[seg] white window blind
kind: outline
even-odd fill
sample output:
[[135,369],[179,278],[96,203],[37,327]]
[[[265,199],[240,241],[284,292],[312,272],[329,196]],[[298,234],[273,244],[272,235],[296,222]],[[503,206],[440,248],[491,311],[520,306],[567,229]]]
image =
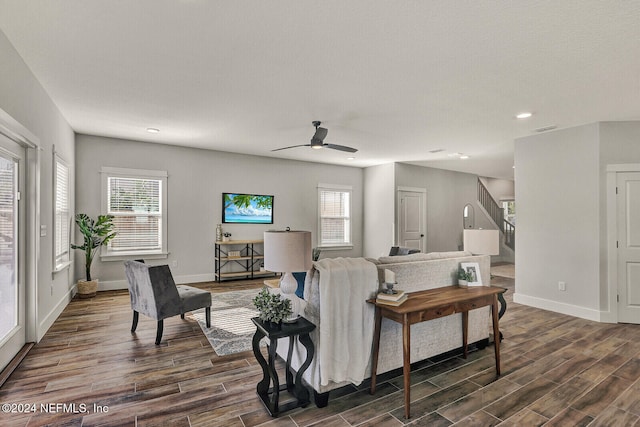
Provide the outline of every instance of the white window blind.
[[162,179],[119,177],[112,176],[107,178],[108,186],[108,214],[113,215],[114,228],[117,233],[116,237],[109,242],[108,250],[116,252],[121,251],[153,251],[162,249],[162,221]]
[[69,196],[69,169],[65,163],[55,155],[55,191],[54,200],[55,207],[54,230],[54,246],[55,266],[56,270],[60,268],[70,260],[70,225],[71,221],[70,217]]
[[0,264],[7,264],[8,269],[4,271],[10,272],[13,268],[15,244],[17,232],[16,225],[17,224],[15,215],[16,211],[16,203],[17,179],[16,172],[17,166],[15,161],[5,158],[0,152]]
[[319,226],[320,246],[343,246],[351,244],[351,223],[350,219],[351,211],[351,191],[343,189],[319,187]]

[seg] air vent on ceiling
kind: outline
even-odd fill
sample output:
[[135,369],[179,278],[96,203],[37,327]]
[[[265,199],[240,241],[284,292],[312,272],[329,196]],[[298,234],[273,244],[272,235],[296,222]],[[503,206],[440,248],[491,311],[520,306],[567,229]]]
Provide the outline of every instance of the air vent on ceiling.
[[431,150],[428,152],[434,154],[437,153],[442,152],[445,150],[443,149],[433,149],[435,150]]
[[551,126],[542,127],[534,130],[534,131],[539,133],[548,131],[553,130],[557,128],[557,125],[549,125]]

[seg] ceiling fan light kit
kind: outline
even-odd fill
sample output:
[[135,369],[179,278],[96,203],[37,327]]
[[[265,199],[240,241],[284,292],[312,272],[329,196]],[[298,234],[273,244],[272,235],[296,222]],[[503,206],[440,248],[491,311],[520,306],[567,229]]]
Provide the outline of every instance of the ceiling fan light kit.
[[354,153],[358,151],[357,149],[351,147],[334,144],[323,143],[328,133],[328,129],[320,127],[321,123],[320,121],[313,121],[312,123],[316,130],[309,144],[305,144],[297,145],[271,150],[273,152],[293,148],[306,146],[315,149],[327,148],[351,153]]

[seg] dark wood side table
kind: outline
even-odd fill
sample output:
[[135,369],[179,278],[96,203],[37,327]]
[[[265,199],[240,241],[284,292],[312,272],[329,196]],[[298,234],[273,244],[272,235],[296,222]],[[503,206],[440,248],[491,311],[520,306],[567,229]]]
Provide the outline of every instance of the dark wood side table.
[[[314,345],[310,338],[309,333],[314,330],[316,326],[306,319],[302,317],[293,323],[283,323],[278,327],[269,322],[264,322],[255,316],[252,320],[257,328],[252,340],[253,352],[263,371],[263,379],[258,383],[256,391],[271,416],[276,417],[282,412],[295,408],[307,406],[310,401],[309,392],[302,383],[302,375],[311,363],[314,355]],[[275,365],[277,339],[289,337],[289,345],[286,363],[286,384],[281,387]],[[291,360],[294,342],[296,338],[304,345],[307,353],[306,359],[295,375],[295,381],[291,369]],[[279,405],[280,392],[285,390],[293,394],[296,399],[283,405]],[[266,336],[269,340],[268,353],[268,362],[264,359],[259,344],[261,339]]]
[[408,298],[401,306],[393,306],[377,303],[375,299],[371,299],[367,302],[375,305],[375,319],[374,342],[370,392],[374,395],[376,387],[376,376],[380,338],[381,322],[383,317],[393,320],[403,325],[403,369],[405,418],[410,418],[410,326],[413,324],[438,318],[458,313],[462,314],[463,355],[467,358],[468,322],[468,311],[474,309],[489,305],[492,309],[493,328],[495,348],[496,372],[500,376],[500,334],[498,326],[498,295],[505,292],[504,288],[489,286],[468,287],[448,286],[408,294]]

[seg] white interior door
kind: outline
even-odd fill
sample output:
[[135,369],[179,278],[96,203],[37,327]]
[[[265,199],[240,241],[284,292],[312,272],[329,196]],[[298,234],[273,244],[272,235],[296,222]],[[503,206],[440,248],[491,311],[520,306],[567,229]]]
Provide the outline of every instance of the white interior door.
[[0,134],[0,369],[4,368],[18,352],[26,342],[25,313],[25,255],[26,239],[25,228],[26,222],[24,202],[20,197],[25,181],[24,165],[25,157],[24,149]]
[[640,172],[617,173],[617,206],[618,260],[618,293],[619,297],[618,308],[618,322],[640,324]]
[[399,235],[399,246],[419,249],[423,253],[426,249],[426,192],[422,191],[417,191],[399,190],[399,219],[398,223]]

